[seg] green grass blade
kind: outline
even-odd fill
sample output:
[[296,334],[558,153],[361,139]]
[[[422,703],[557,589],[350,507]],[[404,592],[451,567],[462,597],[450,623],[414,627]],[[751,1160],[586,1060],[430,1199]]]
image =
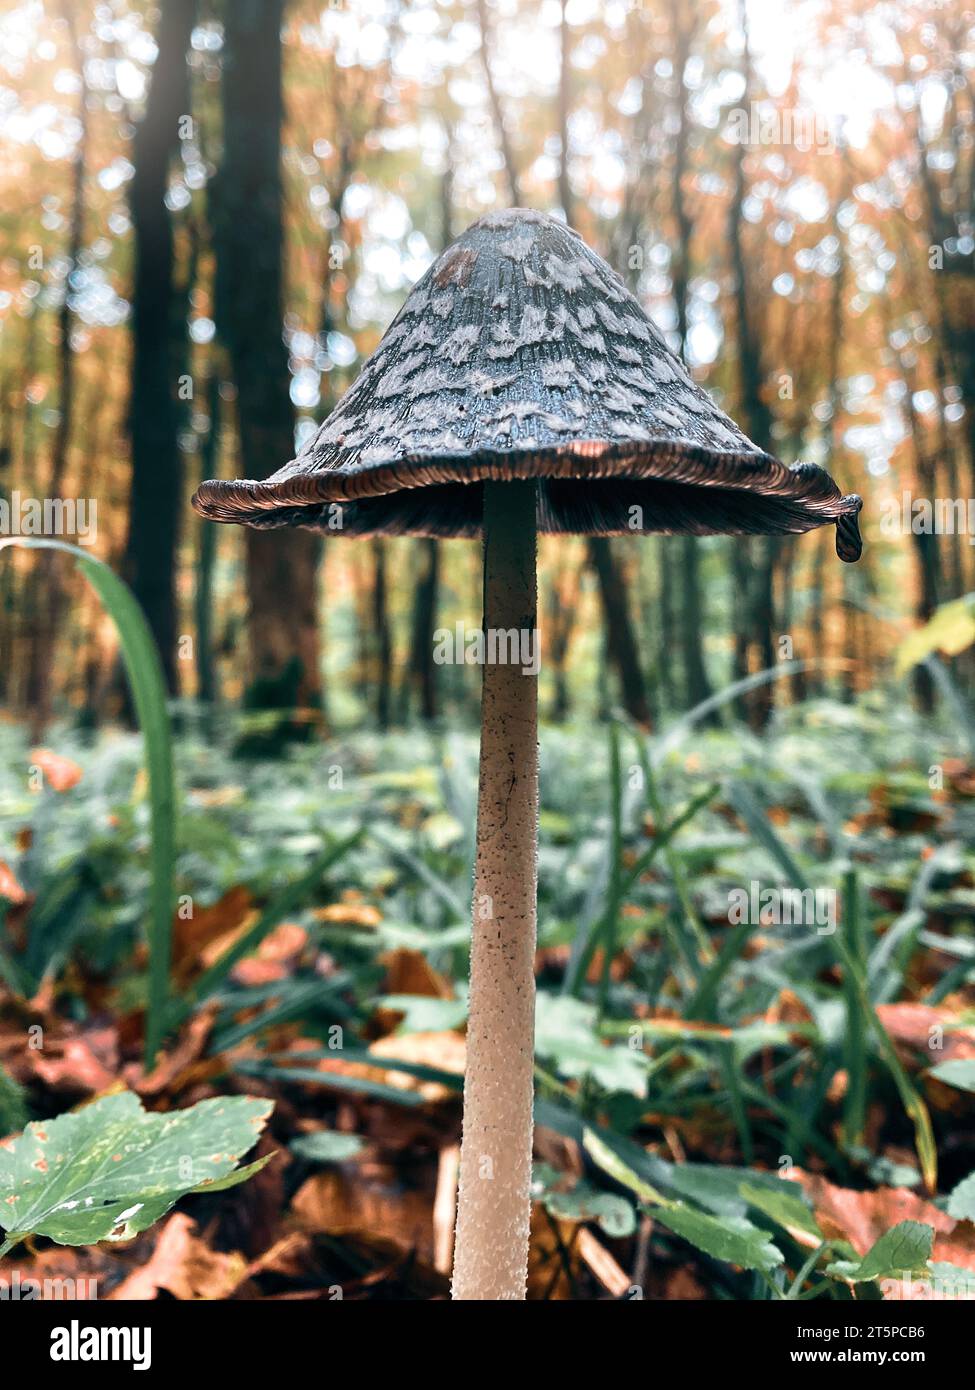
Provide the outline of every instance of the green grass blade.
[[852,981],[857,993],[860,1012],[872,1029],[878,1049],[895,1085],[904,1108],[914,1127],[916,1150],[926,1189],[931,1195],[937,1191],[937,1153],[930,1116],[926,1105],[911,1081],[897,1053],[895,1046],[876,1013],[870,996],[866,975],[855,955],[851,953],[843,935],[838,934],[834,939],[845,970]]
[[807,877],[796,861],[791,852],[770,824],[762,807],[749,786],[735,781],[729,786],[728,798],[754,838],[769,854],[781,868],[789,885],[804,891],[810,887]]
[[[868,1056],[867,1037],[871,1022],[864,1016],[854,975],[848,969],[844,974],[844,993],[846,1005],[846,1033],[844,1041],[844,1057],[847,1074],[847,1086],[844,1107],[843,1132],[846,1148],[852,1149],[863,1144],[865,1131],[868,1084],[867,1068]],[[866,971],[858,875],[851,867],[844,876],[843,907],[841,929],[845,946],[850,958],[856,961],[860,976]]]
[[58,551],[71,555],[116,626],[122,659],[144,741],[150,808],[150,912],[147,932],[149,947],[149,975],[145,1051],[145,1068],[151,1069],[162,1041],[168,1003],[175,872],[175,799],[171,727],[167,708],[165,683],[158,651],[141,608],[132,591],[107,565],[79,547],[52,538],[6,538],[0,542],[0,548],[12,545]]

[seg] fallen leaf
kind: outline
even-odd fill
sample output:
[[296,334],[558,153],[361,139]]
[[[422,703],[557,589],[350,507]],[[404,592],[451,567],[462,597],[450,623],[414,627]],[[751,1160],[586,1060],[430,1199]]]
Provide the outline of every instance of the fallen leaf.
[[415,1251],[425,1263],[433,1264],[433,1211],[436,1175],[431,1164],[416,1165],[416,1172],[401,1164],[367,1163],[359,1161],[352,1177],[339,1166],[316,1173],[300,1187],[293,1200],[292,1209],[303,1230],[335,1236],[364,1236],[392,1241],[401,1252]]
[[284,922],[278,925],[260,944],[256,952],[238,962],[231,972],[232,980],[246,986],[256,986],[275,982],[289,977],[292,973],[300,955],[308,941],[308,933],[300,924]]
[[[794,1168],[786,1173],[789,1178],[800,1183],[810,1198],[820,1227],[826,1237],[848,1241],[862,1259],[882,1236],[902,1221],[920,1222],[934,1228],[932,1261],[972,1272],[970,1297],[975,1295],[975,1226],[966,1221],[957,1221],[917,1194],[905,1188],[880,1188],[873,1191],[859,1191],[837,1187],[822,1177]],[[959,1296],[958,1292],[939,1293],[937,1279],[933,1274],[931,1280],[883,1281],[884,1298],[894,1301]]]
[[46,1033],[44,1050],[27,1050],[34,1075],[54,1090],[90,1094],[105,1093],[119,1083],[118,1037],[113,1025],[88,1029],[78,1035],[59,1038]]
[[344,925],[372,929],[378,927],[382,921],[382,912],[375,906],[358,902],[342,901],[316,910],[313,915],[319,921],[333,925]]
[[[975,1027],[959,1023],[957,1014],[950,1010],[917,1003],[879,1004],[877,1014],[885,1030],[894,1041],[928,1054],[931,1064],[951,1059],[975,1057]],[[933,1039],[942,1044],[935,1048],[930,1045]]]
[[58,793],[67,791],[74,787],[82,778],[82,768],[75,762],[48,749],[39,748],[33,750],[30,755],[30,762],[41,770],[45,780],[52,790]]
[[253,899],[249,890],[244,885],[237,885],[208,907],[194,905],[192,917],[184,917],[177,913],[173,925],[173,969],[178,979],[186,980],[202,966],[207,966],[228,948],[239,931],[249,926],[255,915]]
[[109,1299],[131,1301],[154,1300],[162,1290],[181,1300],[215,1300],[229,1298],[247,1278],[248,1264],[238,1251],[225,1253],[213,1250],[196,1233],[196,1223],[185,1214],[177,1213],[170,1217],[161,1230],[152,1255],[146,1264],[132,1273],[109,1295]]
[[[203,1009],[192,1017],[175,1042],[160,1058],[151,1073],[144,1075],[140,1063],[126,1068],[124,1074],[128,1084],[142,1096],[152,1096],[181,1089],[180,1083],[186,1080],[186,1073],[201,1057],[211,1032],[217,1007],[213,1006]],[[211,1059],[206,1070],[223,1065],[218,1059]]]
[[12,904],[23,904],[27,899],[27,894],[16,878],[13,872],[5,862],[0,861],[0,896]]

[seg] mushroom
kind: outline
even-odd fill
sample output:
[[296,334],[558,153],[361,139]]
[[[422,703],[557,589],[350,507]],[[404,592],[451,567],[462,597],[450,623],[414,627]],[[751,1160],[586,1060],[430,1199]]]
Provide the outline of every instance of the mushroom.
[[210,481],[198,488],[193,504],[205,518],[260,527],[305,526],[353,536],[483,537],[485,646],[466,1080],[453,1287],[454,1299],[524,1299],[526,1289],[532,1147],[534,958],[536,919],[537,780],[536,534],[786,534],[835,523],[837,553],[848,562],[860,557],[859,497],[842,495],[827,472],[811,463],[788,467],[756,447],[698,386],[618,275],[564,223],[536,211],[516,209],[483,216],[443,253],[418,283],[354,383],[300,454],[264,481]]

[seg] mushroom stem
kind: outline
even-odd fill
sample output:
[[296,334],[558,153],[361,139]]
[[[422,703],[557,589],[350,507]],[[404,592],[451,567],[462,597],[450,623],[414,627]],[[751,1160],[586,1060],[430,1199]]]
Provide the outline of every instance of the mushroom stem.
[[538,789],[536,579],[536,482],[486,482],[484,486],[484,654],[480,763],[464,1113],[452,1297],[461,1300],[523,1300],[526,1294],[532,1145]]

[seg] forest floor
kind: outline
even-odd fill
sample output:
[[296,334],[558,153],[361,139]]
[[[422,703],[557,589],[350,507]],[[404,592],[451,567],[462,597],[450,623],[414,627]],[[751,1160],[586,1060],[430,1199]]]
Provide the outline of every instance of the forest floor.
[[[542,730],[539,896],[536,1177],[529,1292],[531,1298],[973,1297],[975,1283],[975,770],[959,733],[872,694],[854,706],[822,701],[782,711],[769,735],[678,726],[650,741],[625,728]],[[184,713],[177,742],[178,852],[168,1040],[148,1074],[142,1059],[151,943],[146,930],[151,838],[141,739],[127,732],[53,733],[35,750],[15,726],[0,727],[0,973],[0,1136],[124,1089],[158,1112],[232,1094],[268,1097],[275,1106],[255,1156],[275,1155],[253,1178],[227,1192],[191,1195],[131,1242],[69,1247],[35,1235],[0,1261],[0,1278],[96,1278],[100,1297],[428,1299],[447,1295],[460,1124],[476,755],[473,735],[356,734],[266,760],[235,756],[236,726],[204,727]]]

